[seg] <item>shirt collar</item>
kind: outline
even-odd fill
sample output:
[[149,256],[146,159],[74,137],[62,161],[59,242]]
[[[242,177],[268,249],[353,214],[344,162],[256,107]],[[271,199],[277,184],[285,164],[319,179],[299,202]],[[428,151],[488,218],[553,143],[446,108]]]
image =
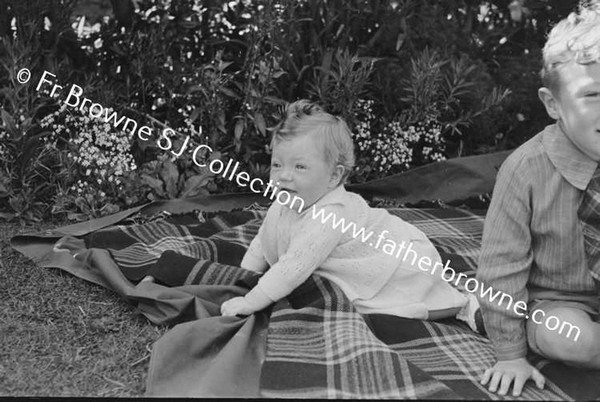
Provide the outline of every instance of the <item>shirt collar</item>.
[[564,133],[557,123],[545,128],[542,141],[543,146],[550,160],[562,177],[572,185],[580,190],[585,190],[589,183],[599,163],[594,161],[588,156],[579,150],[573,143]]

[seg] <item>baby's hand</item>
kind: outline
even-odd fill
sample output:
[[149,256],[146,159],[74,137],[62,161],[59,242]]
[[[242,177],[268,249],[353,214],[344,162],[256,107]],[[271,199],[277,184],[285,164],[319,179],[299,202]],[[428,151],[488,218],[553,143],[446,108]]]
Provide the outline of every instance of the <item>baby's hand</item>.
[[224,316],[249,315],[255,312],[244,297],[236,297],[224,302],[221,306],[221,314]]

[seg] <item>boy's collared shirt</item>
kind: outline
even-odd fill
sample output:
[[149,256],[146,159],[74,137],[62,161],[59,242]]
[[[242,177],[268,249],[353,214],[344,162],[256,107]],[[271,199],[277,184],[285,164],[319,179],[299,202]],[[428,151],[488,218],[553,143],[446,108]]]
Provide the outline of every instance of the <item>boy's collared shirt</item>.
[[[510,155],[500,169],[485,223],[477,278],[495,291],[502,291],[512,296],[514,301],[540,299],[560,299],[580,301],[598,308],[598,299],[593,280],[588,269],[584,248],[582,228],[577,212],[582,196],[598,165],[575,146],[556,124],[549,126]],[[487,331],[495,347],[498,360],[508,360],[523,357],[528,353],[524,317],[517,316],[508,302],[501,305],[482,298],[481,302]]]

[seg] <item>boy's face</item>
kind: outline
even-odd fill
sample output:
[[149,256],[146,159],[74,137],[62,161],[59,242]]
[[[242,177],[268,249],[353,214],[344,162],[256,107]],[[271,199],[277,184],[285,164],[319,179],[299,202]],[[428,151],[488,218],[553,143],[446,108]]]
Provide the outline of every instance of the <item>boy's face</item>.
[[[287,139],[276,141],[273,145],[270,178],[279,188],[288,191],[292,197],[297,196],[303,199],[305,209],[313,204],[338,185],[343,170],[342,166],[331,167],[325,159],[324,153],[313,139],[311,134],[304,134]],[[296,208],[299,204],[293,203]],[[288,205],[292,205],[291,201]]]
[[559,69],[560,85],[558,93],[553,94],[546,88],[541,88],[539,94],[550,116],[558,120],[558,124],[570,140],[584,153],[595,161],[600,161],[600,63],[584,65],[571,61]]

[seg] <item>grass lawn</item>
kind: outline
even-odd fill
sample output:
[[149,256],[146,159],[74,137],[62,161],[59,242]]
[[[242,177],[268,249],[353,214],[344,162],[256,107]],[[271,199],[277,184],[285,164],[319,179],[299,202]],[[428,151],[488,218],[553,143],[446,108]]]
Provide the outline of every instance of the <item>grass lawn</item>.
[[144,392],[151,346],[167,330],[153,325],[112,292],[55,269],[38,268],[29,260],[10,248],[9,241],[13,235],[26,231],[49,229],[60,225],[47,223],[25,228],[19,225],[0,222],[0,396],[141,396]]

